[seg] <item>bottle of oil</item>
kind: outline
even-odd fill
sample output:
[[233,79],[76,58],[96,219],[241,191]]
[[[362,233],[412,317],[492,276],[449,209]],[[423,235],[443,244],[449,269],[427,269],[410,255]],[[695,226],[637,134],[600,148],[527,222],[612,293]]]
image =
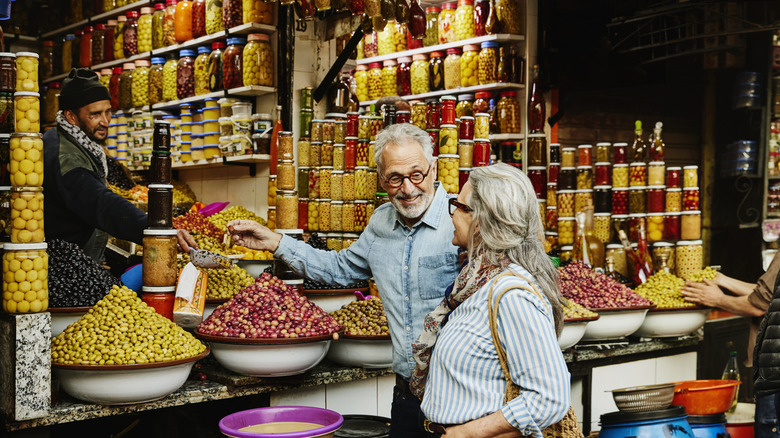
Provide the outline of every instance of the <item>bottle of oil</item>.
[[642,123],[639,119],[635,123],[635,138],[631,148],[631,154],[632,162],[645,162],[647,154],[647,146],[645,142],[642,138],[643,133]]
[[[722,379],[729,380],[735,380],[740,381],[740,376],[738,364],[737,359],[737,351],[731,351],[730,356],[725,367],[722,375]],[[737,387],[731,407],[726,413],[733,413],[736,409],[738,401],[738,391],[739,387]]]

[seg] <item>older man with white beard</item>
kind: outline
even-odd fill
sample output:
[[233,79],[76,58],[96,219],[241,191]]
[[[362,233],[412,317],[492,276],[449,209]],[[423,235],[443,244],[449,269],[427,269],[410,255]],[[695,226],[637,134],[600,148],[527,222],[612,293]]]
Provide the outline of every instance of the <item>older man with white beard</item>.
[[239,220],[229,223],[228,227],[236,243],[250,248],[272,251],[275,257],[284,261],[296,272],[314,281],[346,286],[356,281],[373,277],[377,284],[387,316],[393,345],[393,368],[397,377],[392,408],[390,437],[426,437],[419,400],[410,392],[408,381],[414,366],[412,344],[422,332],[424,317],[440,303],[448,286],[452,284],[459,270],[456,247],[452,243],[454,227],[449,215],[445,189],[433,186],[437,175],[431,139],[426,132],[410,124],[396,124],[380,132],[376,139],[375,154],[380,183],[387,192],[392,204],[377,208],[357,242],[339,252],[318,250],[289,237],[280,235],[253,221]]

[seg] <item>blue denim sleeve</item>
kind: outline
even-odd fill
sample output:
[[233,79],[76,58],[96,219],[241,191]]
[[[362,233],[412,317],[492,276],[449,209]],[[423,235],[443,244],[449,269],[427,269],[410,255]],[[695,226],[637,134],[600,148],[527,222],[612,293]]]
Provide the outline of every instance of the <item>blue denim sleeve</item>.
[[301,276],[321,283],[341,285],[345,287],[359,280],[365,280],[371,277],[371,270],[368,263],[368,254],[375,237],[367,229],[356,242],[343,251],[332,251],[318,250],[303,242],[284,235],[273,257],[279,258],[289,265],[291,269]]

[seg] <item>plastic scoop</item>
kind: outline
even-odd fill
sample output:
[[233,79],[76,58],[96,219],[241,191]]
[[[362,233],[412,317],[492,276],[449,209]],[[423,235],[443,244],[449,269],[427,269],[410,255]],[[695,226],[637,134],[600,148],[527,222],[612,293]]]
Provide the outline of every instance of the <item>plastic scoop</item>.
[[358,301],[362,301],[374,298],[376,296],[369,294],[364,295],[361,291],[356,290],[355,292],[354,290],[354,295],[356,296]]
[[231,260],[221,255],[205,250],[192,248],[189,253],[191,261],[197,268],[212,269],[229,269],[232,265]]

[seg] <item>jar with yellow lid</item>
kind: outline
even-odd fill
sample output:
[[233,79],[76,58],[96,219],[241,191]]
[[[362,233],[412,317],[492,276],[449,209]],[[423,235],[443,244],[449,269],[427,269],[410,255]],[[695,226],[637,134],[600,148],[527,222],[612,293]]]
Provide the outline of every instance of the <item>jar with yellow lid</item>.
[[13,187],[10,200],[11,212],[11,227],[10,238],[12,243],[38,243],[44,241],[44,200],[43,189],[40,187]]
[[48,310],[48,255],[46,251],[47,243],[23,244],[5,243],[3,254],[3,310],[10,314],[38,313]]

